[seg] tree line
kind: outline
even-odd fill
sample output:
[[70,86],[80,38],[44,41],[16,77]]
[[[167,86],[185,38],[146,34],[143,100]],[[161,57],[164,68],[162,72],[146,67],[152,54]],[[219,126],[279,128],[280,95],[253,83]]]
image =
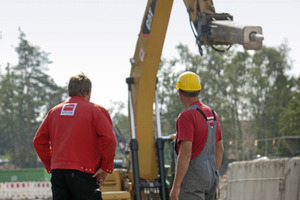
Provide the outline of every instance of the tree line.
[[48,110],[58,103],[65,99],[66,87],[59,87],[54,81],[46,72],[48,71],[48,65],[52,63],[49,59],[49,53],[44,52],[37,46],[30,44],[25,35],[20,29],[19,31],[19,43],[15,50],[18,56],[18,64],[16,65],[7,64],[5,68],[5,72],[0,74],[0,154],[11,161],[16,166],[20,168],[36,167],[41,165],[38,159],[32,144],[33,137]]
[[[202,102],[210,106],[220,115],[226,159],[244,160],[251,159],[258,154],[269,156],[283,156],[290,155],[281,136],[295,136],[300,134],[300,77],[295,77],[288,74],[292,66],[287,45],[283,44],[278,47],[264,47],[260,50],[253,52],[242,51],[235,49],[223,54],[214,51],[210,48],[204,48],[204,57],[191,52],[186,45],[180,44],[176,48],[179,56],[169,59],[163,59],[158,74],[158,85],[162,131],[164,135],[175,133],[175,124],[178,114],[185,109],[179,100],[178,93],[175,87],[178,76],[184,71],[193,71],[200,76],[202,87],[200,98]],[[7,158],[19,168],[42,166],[33,148],[32,140],[37,129],[49,109],[67,98],[66,86],[58,86],[47,73],[50,64],[49,55],[37,46],[30,44],[24,33],[20,29],[19,43],[15,50],[18,55],[18,65],[6,64],[4,72],[0,72],[0,156]],[[128,120],[126,114],[120,112],[127,104],[118,100],[109,110],[112,116],[113,122],[125,137],[129,138]]]
[[175,122],[179,112],[184,109],[178,97],[178,92],[175,87],[178,76],[184,71],[192,71],[199,75],[201,80],[202,86],[200,97],[201,102],[210,106],[218,113],[221,121],[222,130],[225,149],[225,157],[229,159],[240,160],[244,160],[253,159],[256,155],[267,156],[291,156],[282,136],[300,136],[300,126],[299,122],[300,118],[300,77],[296,77],[289,75],[292,66],[292,62],[288,55],[289,51],[287,45],[283,44],[278,47],[264,47],[260,50],[254,52],[242,51],[235,49],[223,54],[218,53],[210,48],[206,48],[204,56],[192,53],[186,45],[179,44],[177,48],[179,55],[177,58],[163,60],[159,72],[159,90],[161,105],[161,114],[162,126],[165,133],[175,133]]

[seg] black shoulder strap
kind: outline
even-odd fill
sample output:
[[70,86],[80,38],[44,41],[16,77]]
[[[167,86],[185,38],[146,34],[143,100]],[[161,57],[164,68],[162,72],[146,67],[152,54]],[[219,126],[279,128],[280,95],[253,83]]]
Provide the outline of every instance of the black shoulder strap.
[[215,113],[213,109],[211,109],[212,112],[214,117],[214,121],[216,121],[216,118]]
[[[208,121],[208,120],[205,114],[202,110],[199,109],[197,105],[193,105],[188,108],[189,109],[193,109],[199,111],[202,116],[203,116],[206,121]],[[215,113],[213,109],[211,109],[214,119],[215,122],[216,120],[216,118]]]
[[189,109],[193,109],[199,111],[202,116],[203,116],[206,121],[208,121],[207,117],[206,116],[203,111],[199,109],[197,105],[193,105],[188,108]]

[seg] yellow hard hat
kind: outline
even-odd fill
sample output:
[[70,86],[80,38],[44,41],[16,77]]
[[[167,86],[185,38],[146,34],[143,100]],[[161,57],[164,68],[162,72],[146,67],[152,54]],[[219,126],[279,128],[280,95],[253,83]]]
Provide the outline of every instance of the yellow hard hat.
[[182,73],[179,77],[176,85],[176,89],[179,89],[187,91],[197,91],[201,90],[201,85],[199,76],[192,72],[188,72],[190,71]]

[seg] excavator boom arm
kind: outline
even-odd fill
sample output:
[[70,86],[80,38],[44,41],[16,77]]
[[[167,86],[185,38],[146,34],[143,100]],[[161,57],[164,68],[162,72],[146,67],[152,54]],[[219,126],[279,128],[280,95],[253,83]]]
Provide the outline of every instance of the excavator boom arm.
[[[132,147],[131,151],[134,151],[131,158],[133,167],[135,171],[135,177],[132,181],[136,184],[153,185],[155,186],[162,170],[158,170],[158,166],[156,154],[153,121],[153,103],[155,99],[155,93],[158,69],[161,61],[161,55],[173,2],[173,0],[148,0],[137,42],[134,57],[130,59],[131,67],[130,77],[127,80],[129,91],[130,108],[129,109],[130,123]],[[245,49],[259,49],[262,45],[262,28],[255,26],[243,26],[234,23],[232,15],[225,13],[216,13],[214,5],[212,0],[183,0],[189,16],[200,52],[202,55],[202,45],[212,46],[219,45],[223,45],[242,44]],[[141,190],[144,186],[135,188],[134,190]],[[138,199],[140,195],[135,195],[135,199]],[[133,191],[136,193],[141,191]]]

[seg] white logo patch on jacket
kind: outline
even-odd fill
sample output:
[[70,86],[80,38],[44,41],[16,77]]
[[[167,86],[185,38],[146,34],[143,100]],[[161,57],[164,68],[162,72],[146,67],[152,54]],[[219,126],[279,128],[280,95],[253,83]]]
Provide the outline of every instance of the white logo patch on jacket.
[[60,116],[61,115],[68,116],[72,116],[74,115],[77,104],[78,103],[66,103],[62,108]]

